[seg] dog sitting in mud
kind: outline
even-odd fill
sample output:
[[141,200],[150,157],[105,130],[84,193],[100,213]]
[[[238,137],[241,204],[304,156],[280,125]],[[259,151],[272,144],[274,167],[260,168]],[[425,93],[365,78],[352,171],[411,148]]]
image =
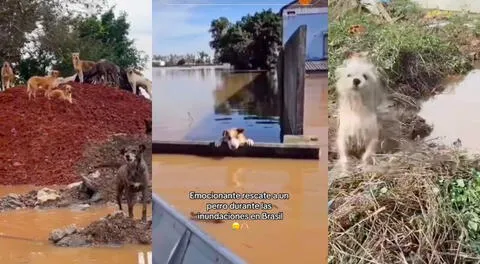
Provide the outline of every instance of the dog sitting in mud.
[[215,143],[215,147],[219,147],[224,143],[228,145],[229,149],[233,150],[237,150],[239,147],[244,146],[253,146],[255,142],[251,139],[250,139],[245,136],[245,129],[241,128],[232,128],[228,130],[224,130],[222,134],[222,138],[216,142]]
[[147,206],[146,195],[147,195],[149,180],[149,167],[144,159],[143,154],[146,148],[145,145],[142,144],[137,147],[128,147],[121,150],[121,154],[125,162],[118,170],[117,175],[117,202],[120,210],[122,210],[122,199],[124,192],[127,200],[128,212],[128,217],[133,218],[133,209],[136,199],[136,193],[141,192],[142,194],[142,221],[146,223]]
[[384,99],[383,85],[376,67],[370,61],[367,57],[368,53],[352,53],[335,71],[337,79],[336,86],[338,97],[338,116],[339,124],[337,132],[337,149],[339,157],[339,163],[345,173],[348,163],[348,154],[364,152],[361,156],[362,165],[366,165],[377,150],[379,139],[380,127],[378,119],[378,108]]
[[72,98],[72,86],[68,85],[65,85],[65,89],[54,89],[47,93],[46,97],[50,100],[52,96],[68,102],[71,104],[73,103]]
[[2,85],[1,90],[5,91],[5,90],[10,88],[13,86],[13,82],[15,78],[15,76],[12,68],[10,64],[10,63],[5,61],[1,69],[1,77]]
[[47,96],[49,92],[53,89],[54,89],[60,84],[59,79],[59,72],[57,71],[52,71],[51,75],[47,76],[32,76],[27,82],[27,94],[30,101],[32,94],[34,99],[35,97],[36,99],[36,94],[37,90],[44,90],[45,92],[45,96]]

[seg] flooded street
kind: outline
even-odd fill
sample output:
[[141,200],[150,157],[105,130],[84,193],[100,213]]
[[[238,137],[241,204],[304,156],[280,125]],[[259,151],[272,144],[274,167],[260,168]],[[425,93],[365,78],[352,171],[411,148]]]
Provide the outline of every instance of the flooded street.
[[[327,181],[326,168],[322,167],[318,161],[307,161],[268,159],[227,158],[219,160],[192,156],[174,155],[153,155],[153,171],[158,173],[153,175],[153,190],[178,210],[188,216],[190,212],[205,212],[205,201],[191,200],[187,197],[190,191],[203,192],[282,192],[290,194],[290,200],[276,200],[271,202],[279,208],[273,211],[284,212],[284,220],[278,221],[247,221],[248,229],[233,231],[231,227],[232,221],[227,221],[220,224],[195,222],[205,231],[249,263],[294,263],[301,259],[303,263],[320,263],[326,259],[327,231]],[[286,255],[285,251],[292,252]]]
[[476,117],[480,103],[480,90],[478,85],[480,82],[480,70],[477,69],[472,71],[463,79],[449,85],[444,93],[433,98],[423,104],[420,114],[429,124],[433,124],[434,128],[430,138],[439,138],[440,141],[450,146],[458,137],[462,142],[462,146],[471,151],[480,152],[480,119]]
[[[129,245],[118,248],[64,248],[52,246],[48,240],[49,233],[54,229],[59,228],[74,224],[79,227],[83,227],[111,213],[115,212],[115,206],[108,207],[104,206],[91,208],[85,211],[73,211],[69,209],[57,209],[41,211],[33,210],[23,210],[4,212],[0,214],[0,248],[2,252],[0,255],[0,263],[5,264],[16,263],[42,264],[53,263],[52,258],[55,263],[111,263],[126,264],[137,263],[138,259],[138,252],[144,252],[151,251],[151,246],[145,246]],[[0,189],[1,196],[11,193],[21,193],[32,190],[32,186],[2,186]],[[138,216],[141,212],[141,206],[135,206],[135,214]]]
[[[327,257],[327,175],[326,162],[282,159],[224,158],[218,159],[184,155],[153,155],[153,191],[189,218],[192,212],[206,212],[206,200],[189,200],[189,191],[201,192],[278,193],[288,193],[291,197],[287,200],[266,201],[273,203],[274,209],[270,212],[284,212],[284,220],[251,220],[241,223],[245,228],[239,231],[232,231],[232,220],[223,223],[197,222],[201,229],[225,246],[248,263],[294,263],[301,259],[305,263],[322,263]],[[280,100],[266,74],[257,72],[233,73],[227,70],[169,68],[156,68],[154,72],[156,98],[153,112],[154,140],[217,140],[222,130],[232,127],[246,127],[247,134],[257,142],[281,142],[279,118],[280,112]],[[327,97],[327,73],[306,75],[305,87],[304,135],[318,137],[321,149],[326,148],[328,128]],[[247,211],[239,210],[234,213],[258,213],[258,211]],[[207,202],[228,203],[233,202],[216,200]],[[248,199],[234,202],[253,202]]]
[[253,72],[233,73],[227,69],[207,68],[154,68],[154,92],[155,102],[153,108],[153,140],[183,140],[212,141],[218,139],[223,130],[234,127],[240,127],[245,128],[249,136],[258,142],[281,142],[279,120],[280,109],[278,97],[274,93],[274,88],[270,86],[266,72]]

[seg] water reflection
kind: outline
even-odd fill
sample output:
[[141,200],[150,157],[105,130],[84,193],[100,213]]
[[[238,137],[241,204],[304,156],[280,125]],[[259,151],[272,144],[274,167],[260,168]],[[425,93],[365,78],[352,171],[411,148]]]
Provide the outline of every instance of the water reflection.
[[209,141],[216,140],[224,129],[235,127],[241,127],[246,129],[248,136],[258,142],[281,142],[279,118],[280,111],[279,98],[270,76],[265,72],[233,72],[229,70],[204,67],[206,68],[158,68],[154,70],[154,80],[156,99],[154,105],[154,140],[190,140]]
[[480,90],[477,88],[480,81],[480,70],[472,70],[464,79],[453,79],[447,87],[445,92],[437,96],[422,104],[420,115],[427,120],[427,123],[432,124],[434,128],[429,138],[438,138],[444,143],[450,145],[458,138],[462,141],[463,147],[476,152],[480,152],[480,140],[478,136],[480,132],[480,119],[474,117],[480,103]]

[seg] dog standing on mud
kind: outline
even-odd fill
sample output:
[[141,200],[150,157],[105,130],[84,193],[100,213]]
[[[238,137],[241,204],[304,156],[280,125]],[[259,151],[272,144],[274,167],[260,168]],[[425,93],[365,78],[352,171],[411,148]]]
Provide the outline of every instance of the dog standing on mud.
[[80,53],[76,52],[77,53],[72,53],[72,59],[73,67],[77,74],[81,83],[85,82],[84,81],[84,73],[90,71],[96,64],[96,63],[92,61],[82,60],[80,58]]
[[224,130],[222,134],[222,138],[219,141],[215,142],[216,147],[220,147],[223,143],[226,143],[231,150],[235,150],[242,146],[253,146],[255,142],[251,139],[250,139],[245,136],[245,129],[241,128],[233,128],[228,130]]
[[60,83],[59,78],[59,72],[57,71],[52,71],[52,74],[49,76],[32,76],[27,82],[27,94],[30,101],[32,94],[34,99],[35,97],[36,99],[36,91],[41,89],[45,90],[45,96],[47,96],[51,90],[56,88]]
[[147,206],[146,195],[147,195],[149,180],[149,169],[147,164],[143,157],[143,153],[146,149],[145,145],[142,144],[137,147],[128,147],[121,150],[121,153],[125,162],[118,170],[117,175],[117,202],[120,210],[122,210],[122,199],[124,192],[126,196],[128,209],[128,216],[133,219],[133,208],[136,201],[136,193],[141,192],[142,194],[142,221],[146,223]]
[[383,86],[376,67],[371,63],[367,57],[367,53],[355,53],[345,60],[343,64],[336,69],[336,75],[337,79],[336,86],[338,97],[338,115],[339,125],[337,133],[337,149],[339,157],[339,162],[344,172],[346,171],[349,152],[358,152],[365,150],[361,157],[362,165],[366,165],[370,160],[372,155],[375,154],[379,140],[380,127],[377,114],[377,107],[383,102]]
[[10,63],[5,61],[2,66],[1,71],[2,85],[1,90],[5,91],[5,90],[10,88],[13,86],[13,82],[15,78],[15,76],[12,68],[10,64]]
[[127,70],[127,77],[129,82],[132,87],[134,95],[135,94],[137,94],[137,86],[139,86],[145,89],[151,99],[152,97],[152,82],[145,77],[143,75],[141,72],[135,69],[131,68],[130,68],[128,69]]

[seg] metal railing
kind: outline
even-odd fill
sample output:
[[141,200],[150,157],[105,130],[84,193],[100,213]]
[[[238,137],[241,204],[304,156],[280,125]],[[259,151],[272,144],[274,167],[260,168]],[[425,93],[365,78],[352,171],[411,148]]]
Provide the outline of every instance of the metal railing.
[[244,264],[245,262],[226,248],[222,246],[201,230],[173,208],[156,194],[153,194],[153,221],[152,225],[153,247],[153,264]]

